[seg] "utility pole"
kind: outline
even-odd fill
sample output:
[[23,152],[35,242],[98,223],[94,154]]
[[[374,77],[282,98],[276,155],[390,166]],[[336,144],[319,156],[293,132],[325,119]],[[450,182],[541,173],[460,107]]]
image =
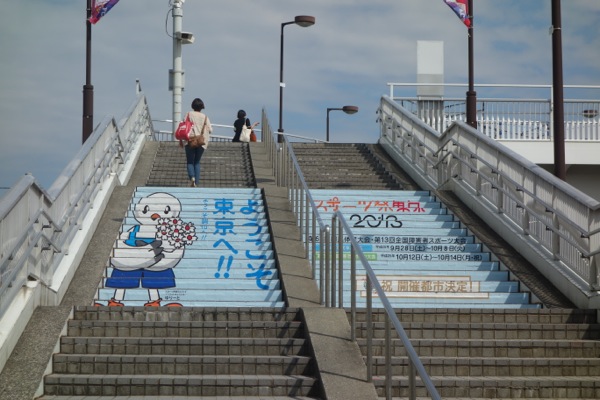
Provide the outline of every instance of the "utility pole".
[[552,0],[552,24],[551,31],[552,35],[553,63],[553,119],[554,163],[554,175],[562,180],[566,180],[565,154],[564,131],[564,106],[563,83],[562,48],[562,39],[561,4],[560,0]]
[[91,136],[93,129],[93,103],[94,89],[91,83],[91,62],[92,28],[90,20],[92,9],[91,0],[87,0],[86,36],[86,82],[83,88],[83,107],[82,130],[82,144]]
[[468,29],[468,90],[466,94],[466,110],[467,124],[477,129],[477,108],[476,110],[477,96],[474,87],[474,23],[473,0],[468,0],[468,10],[470,22]]
[[173,67],[171,71],[171,88],[173,93],[172,106],[172,132],[174,133],[178,124],[181,120],[182,93],[184,89],[183,84],[182,48],[181,38],[181,34],[183,14],[182,8],[183,2],[182,0],[174,0],[172,9],[173,27]]
[[182,94],[184,90],[184,75],[182,59],[182,44],[192,44],[195,40],[192,33],[182,31],[183,12],[182,7],[185,0],[173,0],[172,12],[173,24],[173,67],[169,72],[169,90],[173,91],[172,112],[172,133],[174,134],[178,125],[181,120],[182,110]]

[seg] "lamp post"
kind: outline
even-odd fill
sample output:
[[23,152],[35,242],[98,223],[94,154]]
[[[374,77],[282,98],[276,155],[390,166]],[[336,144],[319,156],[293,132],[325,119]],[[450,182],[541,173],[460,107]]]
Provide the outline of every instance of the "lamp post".
[[347,105],[340,108],[327,108],[326,129],[326,142],[329,142],[330,138],[329,133],[329,115],[330,111],[338,110],[342,111],[347,114],[354,114],[358,112],[358,106]]
[[283,132],[284,132],[282,124],[283,94],[283,89],[285,85],[283,81],[283,65],[284,43],[284,28],[286,25],[295,24],[301,27],[307,27],[311,26],[315,24],[315,17],[311,16],[302,15],[295,17],[294,21],[285,22],[281,24],[280,47],[280,70],[279,105],[279,116],[278,139],[278,143],[283,143]]

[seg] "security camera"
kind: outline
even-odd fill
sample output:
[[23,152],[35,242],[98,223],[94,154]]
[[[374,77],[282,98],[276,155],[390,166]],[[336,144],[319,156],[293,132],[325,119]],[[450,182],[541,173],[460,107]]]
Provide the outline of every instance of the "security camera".
[[193,34],[189,32],[180,32],[178,36],[178,39],[182,40],[182,43],[185,44],[190,44],[194,43],[195,38]]

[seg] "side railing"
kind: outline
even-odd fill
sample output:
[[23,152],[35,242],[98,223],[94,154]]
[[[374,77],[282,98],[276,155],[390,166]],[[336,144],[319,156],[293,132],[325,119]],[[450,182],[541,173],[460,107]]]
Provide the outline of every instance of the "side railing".
[[[432,399],[442,399],[437,391],[409,339],[374,272],[353,235],[343,215],[339,212],[334,215],[331,225],[323,221],[305,180],[293,150],[292,144],[287,135],[282,135],[283,143],[278,143],[278,132],[272,132],[265,112],[263,111],[262,121],[264,140],[276,165],[276,180],[288,189],[288,196],[305,244],[306,256],[311,265],[313,279],[317,279],[319,283],[321,304],[330,307],[344,308],[347,299],[349,303],[351,312],[350,322],[353,340],[356,340],[356,273],[358,265],[363,268],[367,276],[367,305],[366,309],[367,321],[367,377],[369,382],[373,382],[373,310],[372,293],[375,292],[386,314],[385,322],[386,332],[385,348],[386,360],[386,399],[392,399],[392,378],[391,374],[392,332],[401,340],[409,359],[409,399],[416,400],[417,374]],[[351,258],[350,265],[344,265],[344,257],[340,255],[336,264],[336,255],[343,247],[343,236],[348,237],[351,250]],[[349,280],[352,288],[352,297],[344,300],[342,290],[344,279]],[[318,269],[319,277],[315,276]]]
[[[172,120],[166,119],[155,119],[151,121],[155,124],[155,129],[152,134],[151,139],[153,141],[159,141],[163,142],[170,141],[174,141],[172,130]],[[210,139],[214,142],[231,142],[233,135],[233,125],[213,124],[212,122],[213,132]],[[254,127],[254,130],[257,135],[259,141],[261,141],[261,130]],[[159,129],[157,125],[168,124],[170,128],[166,129]]]
[[[552,140],[553,136],[554,105],[551,85],[482,84],[475,86],[478,92],[476,117],[479,131],[483,134],[496,140],[525,141],[535,140],[544,141]],[[458,84],[392,83],[388,83],[390,92],[389,97],[437,131],[443,132],[455,121],[466,122],[466,106],[465,97],[456,96],[457,91],[466,89],[466,85]],[[565,93],[574,96],[586,96],[590,98],[573,97],[564,99],[564,136],[566,141],[581,142],[600,142],[600,86],[586,85],[564,85]],[[452,96],[423,96],[405,95],[416,88],[423,90],[441,89],[452,92]],[[517,93],[526,95],[521,98],[514,98]],[[527,95],[542,96],[536,98],[526,97]]]
[[462,122],[454,122],[444,133],[439,133],[388,96],[383,96],[380,108],[380,143],[395,160],[425,189],[433,190],[442,189],[454,190],[476,213],[499,232],[503,232],[506,240],[525,254],[559,286],[571,281],[578,290],[577,294],[567,293],[575,303],[582,307],[598,305],[600,284],[598,257],[600,250],[600,203],[490,138]]
[[126,179],[126,170],[141,143],[153,133],[151,118],[145,96],[140,93],[119,126],[114,118],[106,118],[96,128],[93,133],[47,191],[43,189],[31,175],[25,175],[0,200],[0,319],[4,315],[10,305],[29,280],[37,280],[47,286],[51,286],[54,274],[65,255],[77,250],[70,247],[75,235],[84,228],[82,224],[97,197],[111,194],[101,193],[107,181],[115,178]]

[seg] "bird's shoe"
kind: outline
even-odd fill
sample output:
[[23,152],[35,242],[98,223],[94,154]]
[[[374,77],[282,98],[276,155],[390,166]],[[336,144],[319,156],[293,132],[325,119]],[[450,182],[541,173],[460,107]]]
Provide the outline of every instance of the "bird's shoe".
[[168,307],[183,307],[183,305],[179,303],[169,303],[164,306]]
[[145,307],[160,307],[160,303],[162,299],[160,297],[159,299],[152,301],[150,301],[144,304]]
[[[123,307],[124,305],[122,302],[118,301],[113,298],[112,298],[108,301],[107,306],[111,307],[115,307],[115,306],[119,307]],[[103,306],[103,304],[96,302],[95,301],[94,306],[98,307]]]

